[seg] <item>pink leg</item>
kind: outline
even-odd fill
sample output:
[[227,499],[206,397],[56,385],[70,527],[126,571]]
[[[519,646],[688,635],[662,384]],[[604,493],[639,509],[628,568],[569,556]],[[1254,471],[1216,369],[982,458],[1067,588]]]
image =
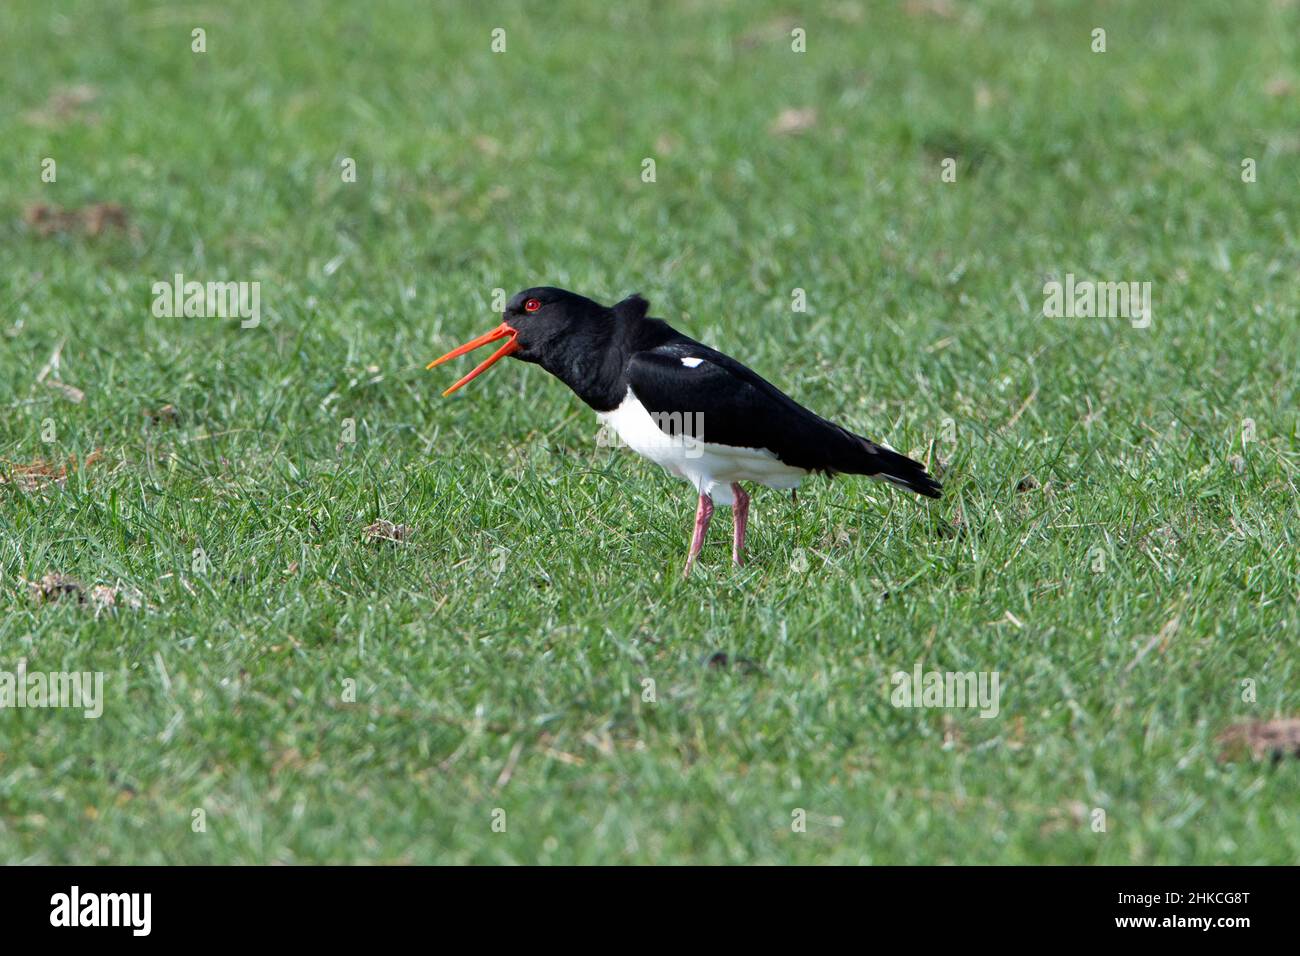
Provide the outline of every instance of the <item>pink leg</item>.
[[696,516],[692,541],[685,569],[684,577],[689,577],[695,559],[701,550],[714,509],[713,502],[708,495],[700,493]]
[[750,501],[750,497],[738,483],[732,483],[731,488],[735,498],[735,502],[733,506],[733,562],[738,566],[744,566],[744,551],[748,512]]

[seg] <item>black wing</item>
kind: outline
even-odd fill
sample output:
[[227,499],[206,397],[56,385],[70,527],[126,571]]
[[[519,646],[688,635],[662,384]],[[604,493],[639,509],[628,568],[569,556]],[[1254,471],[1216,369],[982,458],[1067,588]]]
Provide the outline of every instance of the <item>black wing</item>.
[[930,497],[939,497],[940,487],[919,464],[824,419],[805,408],[735,359],[687,338],[634,354],[626,370],[633,393],[666,433],[684,432],[709,443],[771,450],[783,463],[812,471],[856,473],[880,477]]

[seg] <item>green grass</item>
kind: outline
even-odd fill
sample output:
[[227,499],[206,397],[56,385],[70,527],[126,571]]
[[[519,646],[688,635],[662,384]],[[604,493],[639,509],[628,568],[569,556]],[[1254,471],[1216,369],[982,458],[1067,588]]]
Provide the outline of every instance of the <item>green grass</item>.
[[[0,669],[104,671],[104,717],[51,710],[0,710],[0,860],[8,862],[718,862],[1285,863],[1300,856],[1300,762],[1220,761],[1215,736],[1236,721],[1300,715],[1297,530],[1300,158],[1300,4],[1283,2],[762,3],[238,3],[213,6],[11,0],[0,7]],[[494,324],[490,295],[556,284],[608,301],[638,290],[676,327],[735,354],[817,411],[898,448],[944,459],[946,498],[932,505],[860,478],[808,482],[799,497],[757,492],[748,567],[728,566],[725,510],[692,580],[679,580],[694,502],[691,489],[626,451],[601,446],[590,410],[538,368],[508,362],[446,401],[437,396],[469,363],[425,372],[426,361]],[[1043,280],[1065,275],[1153,283],[1154,323],[1042,317]],[[152,316],[150,286],[174,275],[262,282],[262,324]],[[1001,673],[1001,715],[891,707],[891,673],[923,667]],[[144,606],[96,616],[89,604],[36,602],[26,583],[51,572],[138,589]],[[128,233],[38,235],[23,210],[105,201],[127,208]],[[23,479],[15,468],[98,452],[61,485]],[[379,517],[414,529],[405,545],[374,545],[362,530]],[[770,132],[781,111],[813,107],[817,125],[799,136]],[[98,96],[63,115],[47,110],[54,91],[83,83]],[[717,650],[758,666],[706,667]],[[168,403],[180,416],[153,424],[144,414]],[[193,27],[207,28],[207,53],[190,52]],[[1107,28],[1107,53],[1090,52],[1093,27]],[[790,51],[792,27],[807,29],[807,53]],[[657,159],[657,183],[641,182],[642,158]],[[57,183],[40,181],[42,158],[57,160]],[[946,156],[959,160],[956,183],[939,179]],[[1257,160],[1258,182],[1242,183],[1242,158]],[[495,27],[507,30],[507,53],[489,51]],[[356,159],[358,182],[342,182],[342,158]]]

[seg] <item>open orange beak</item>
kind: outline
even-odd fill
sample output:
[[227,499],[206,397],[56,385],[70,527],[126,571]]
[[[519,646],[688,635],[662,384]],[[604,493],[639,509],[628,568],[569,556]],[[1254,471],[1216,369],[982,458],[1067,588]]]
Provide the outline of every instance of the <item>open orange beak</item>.
[[441,394],[445,397],[470,382],[499,360],[515,352],[518,348],[517,338],[518,332],[504,322],[497,328],[458,347],[431,362],[426,368],[430,369],[446,361],[460,356],[504,337],[509,340],[478,366]]

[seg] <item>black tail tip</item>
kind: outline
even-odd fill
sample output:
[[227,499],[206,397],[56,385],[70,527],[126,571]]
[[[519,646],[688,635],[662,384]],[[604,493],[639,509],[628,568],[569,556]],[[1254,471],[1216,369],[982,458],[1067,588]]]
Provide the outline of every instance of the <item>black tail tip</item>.
[[934,499],[942,499],[942,484],[928,476],[925,486],[913,486],[913,490],[926,497]]
[[877,479],[889,482],[919,495],[934,499],[942,498],[942,484],[928,473],[921,463],[886,446],[859,439],[868,454],[865,466],[859,471]]
[[883,472],[878,473],[874,477],[891,483],[922,496],[939,500],[942,496],[942,484],[927,473],[921,465],[906,459],[912,467],[904,469],[899,469],[891,473]]

